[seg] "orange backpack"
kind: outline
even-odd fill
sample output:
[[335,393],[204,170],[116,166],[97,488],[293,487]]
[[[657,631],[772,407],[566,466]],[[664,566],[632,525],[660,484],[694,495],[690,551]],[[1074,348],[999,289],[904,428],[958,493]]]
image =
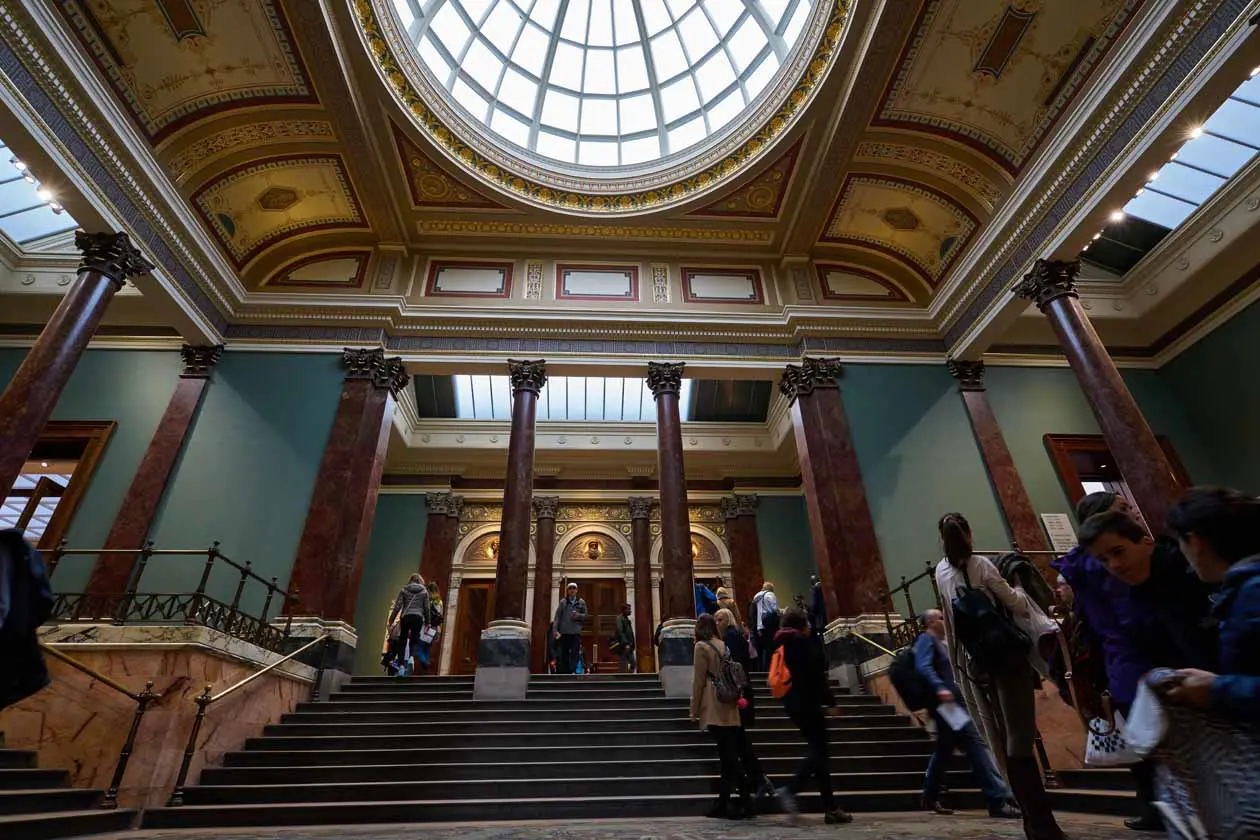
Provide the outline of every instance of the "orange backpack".
[[774,653],[771,660],[768,677],[768,681],[772,696],[777,699],[783,699],[791,688],[791,673],[786,664],[784,656],[784,647],[780,646]]

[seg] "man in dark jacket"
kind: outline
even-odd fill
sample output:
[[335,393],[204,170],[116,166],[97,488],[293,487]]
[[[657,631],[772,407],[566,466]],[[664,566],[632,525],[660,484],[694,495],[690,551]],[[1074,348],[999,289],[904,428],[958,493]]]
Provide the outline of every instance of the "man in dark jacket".
[[587,603],[578,595],[578,584],[570,582],[566,588],[566,596],[558,606],[554,619],[554,638],[559,641],[559,672],[563,674],[575,674],[581,657],[581,632],[588,613]]
[[929,706],[936,726],[937,742],[925,778],[923,800],[924,808],[938,814],[950,814],[954,812],[939,803],[941,783],[955,750],[961,748],[966,755],[986,799],[990,816],[1001,818],[1016,818],[1021,815],[1006,803],[1012,793],[996,770],[975,724],[969,720],[962,728],[954,729],[939,710],[943,704],[955,704],[965,710],[962,694],[954,681],[950,661],[943,640],[946,634],[942,611],[933,609],[925,612],[920,619],[925,631],[918,636],[914,645],[916,671],[932,688],[935,700]]
[[615,651],[622,660],[627,673],[633,673],[635,669],[635,635],[631,619],[632,609],[630,605],[626,603],[617,619],[617,630],[614,639]]
[[821,581],[817,575],[811,575],[810,619],[814,631],[820,638],[827,626],[827,616],[825,600]]
[[51,614],[53,598],[42,558],[17,529],[0,529],[0,710],[44,689],[50,681],[43,655],[38,643],[38,628]]
[[775,635],[775,642],[783,648],[784,663],[791,675],[791,687],[783,699],[784,709],[807,741],[807,755],[798,766],[794,776],[786,785],[776,791],[776,797],[785,813],[794,821],[798,812],[796,796],[812,776],[817,784],[828,824],[852,822],[852,817],[836,804],[831,788],[827,717],[839,715],[830,685],[823,648],[810,641],[809,617],[804,610],[792,608],[782,616],[782,629]]

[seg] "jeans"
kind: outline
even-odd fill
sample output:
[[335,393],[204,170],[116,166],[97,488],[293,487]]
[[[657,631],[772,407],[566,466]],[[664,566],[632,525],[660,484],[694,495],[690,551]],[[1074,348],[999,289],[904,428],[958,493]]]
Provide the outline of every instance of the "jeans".
[[1010,797],[1011,793],[1001,776],[997,774],[984,743],[974,723],[969,721],[962,730],[954,731],[937,712],[932,711],[937,731],[937,741],[926,772],[924,788],[924,801],[930,805],[938,800],[941,784],[947,768],[947,763],[957,749],[962,748],[980,785],[981,791],[990,802],[999,802]]
[[400,655],[405,650],[414,662],[419,658],[419,637],[424,625],[424,618],[418,614],[402,615],[400,622],[400,634],[398,642]]
[[575,674],[581,657],[581,634],[561,634],[559,642],[559,652],[558,671],[563,674]]
[[823,715],[821,709],[811,709],[789,714],[807,742],[807,754],[798,766],[792,779],[788,782],[787,787],[794,795],[798,793],[805,787],[812,775],[817,785],[824,810],[831,811],[836,807],[831,787],[829,757],[829,738],[826,719]]
[[746,735],[740,727],[720,726],[710,726],[707,730],[717,743],[720,765],[720,777],[718,785],[719,797],[724,801],[733,793],[745,794],[750,792],[749,779],[741,762],[740,745],[741,736],[746,740]]

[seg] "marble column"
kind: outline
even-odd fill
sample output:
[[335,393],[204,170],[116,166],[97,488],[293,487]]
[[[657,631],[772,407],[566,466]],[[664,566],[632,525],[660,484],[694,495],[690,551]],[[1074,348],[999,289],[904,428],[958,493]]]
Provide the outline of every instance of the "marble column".
[[548,659],[550,622],[552,618],[551,605],[554,584],[553,579],[553,565],[556,531],[556,520],[560,499],[555,496],[537,496],[532,499],[536,525],[535,548],[535,563],[531,631],[531,666],[534,673],[545,673]]
[[655,650],[652,640],[654,636],[652,579],[651,572],[651,538],[650,515],[654,500],[649,497],[634,496],[627,499],[631,521],[631,540],[633,552],[635,597],[632,607],[634,611],[637,667],[640,673],[650,673],[656,669]]
[[887,579],[838,383],[842,368],[836,360],[807,358],[799,365],[788,365],[780,381],[780,392],[789,399],[815,554],[829,619],[854,618],[869,614],[882,614],[887,604]]
[[326,621],[353,622],[363,563],[373,521],[396,395],[409,381],[400,358],[386,358],[382,349],[344,349],[341,362],[346,371],[341,396],[317,475],[305,525],[288,585],[300,592],[300,603],[289,610],[297,615],[318,617]]
[[659,499],[661,515],[662,605],[663,627],[661,637],[659,672],[667,696],[676,697],[689,696],[694,652],[695,599],[693,563],[679,402],[684,363],[648,363],[647,383],[654,396],[657,410]]
[[[1006,522],[1008,532],[1012,540],[1021,550],[1031,551],[1049,550],[1048,541],[1027,493],[987,397],[984,382],[985,365],[983,361],[949,360],[947,364],[948,371],[955,378],[994,492]],[[1052,575],[1048,561],[1043,555],[1034,559],[1043,574]]]
[[496,572],[494,618],[483,632],[479,645],[473,696],[477,699],[525,699],[530,673],[530,626],[524,621],[528,585],[536,410],[539,395],[546,382],[545,361],[508,360],[513,403],[500,536],[500,548]]
[[[426,583],[436,582],[442,597],[446,599],[453,563],[453,554],[459,538],[459,521],[464,497],[448,492],[432,492],[426,494],[427,520],[419,567],[419,571]],[[441,660],[441,647],[453,628],[455,616],[447,603],[443,629],[431,647],[430,657],[432,673],[437,673],[437,665]]]
[[146,273],[154,268],[132,244],[125,233],[88,233],[77,231],[74,244],[83,253],[75,280],[0,396],[0,492],[7,493],[16,482],[26,460],[47,423],[65,386],[98,327],[109,303],[128,278]]
[[721,499],[721,507],[726,523],[726,540],[731,556],[734,598],[742,610],[761,589],[764,579],[756,516],[758,500],[757,495],[735,495]]
[[1089,403],[1113,457],[1143,517],[1154,533],[1163,531],[1166,512],[1183,491],[1164,452],[1080,303],[1075,281],[1079,270],[1079,261],[1058,261],[1038,259],[1033,270],[1013,289],[1017,296],[1034,301],[1041,312],[1046,315]]
[[[172,396],[126,494],[105,543],[106,549],[129,550],[140,549],[148,538],[156,512],[164,496],[178,458],[194,422],[213,369],[223,350],[223,345],[203,346],[184,345],[181,349],[181,371]],[[95,562],[86,592],[104,595],[121,593],[125,590],[138,555],[133,553],[102,553]]]

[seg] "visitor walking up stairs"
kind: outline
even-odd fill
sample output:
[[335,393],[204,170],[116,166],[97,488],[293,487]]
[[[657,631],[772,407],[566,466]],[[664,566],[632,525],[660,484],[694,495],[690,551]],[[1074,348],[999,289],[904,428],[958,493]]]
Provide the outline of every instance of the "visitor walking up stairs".
[[[585,676],[533,676],[526,701],[474,702],[472,677],[355,678],[326,702],[306,704],[226,758],[224,767],[203,770],[199,785],[185,789],[184,806],[146,812],[145,828],[330,824],[548,818],[563,819],[701,815],[711,806],[718,767],[713,742],[688,721],[688,701],[667,699],[656,675],[589,675]],[[832,768],[841,806],[851,811],[916,810],[931,743],[927,735],[874,696],[842,697],[843,716],[832,722]],[[752,739],[767,772],[777,781],[789,775],[805,752],[804,742],[767,689],[763,675],[754,675],[759,713]],[[955,802],[980,807],[969,773],[954,772],[948,778]],[[801,796],[803,809],[819,810],[816,796]]]
[[35,752],[4,748],[4,735],[0,732],[0,837],[4,840],[48,840],[85,834],[121,831],[131,827],[136,812],[127,810],[102,810],[95,807],[104,793],[98,789],[81,789],[68,787],[68,771],[61,769],[42,769],[37,767]]

